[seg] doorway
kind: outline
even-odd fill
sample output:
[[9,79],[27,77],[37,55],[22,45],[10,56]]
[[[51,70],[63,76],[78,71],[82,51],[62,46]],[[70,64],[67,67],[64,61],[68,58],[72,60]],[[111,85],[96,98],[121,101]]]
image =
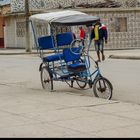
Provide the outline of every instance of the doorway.
[[3,17],[0,17],[0,48],[4,48],[4,21]]

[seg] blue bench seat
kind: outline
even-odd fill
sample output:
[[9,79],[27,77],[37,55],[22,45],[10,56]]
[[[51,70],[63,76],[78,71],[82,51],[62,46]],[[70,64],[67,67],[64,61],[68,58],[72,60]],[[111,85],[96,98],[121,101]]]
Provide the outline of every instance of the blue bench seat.
[[[40,37],[38,40],[39,46],[41,51],[42,50],[54,50],[55,49],[54,46],[54,38],[51,36],[43,36],[45,37]],[[63,54],[55,54],[45,57],[41,58],[43,59],[43,62],[50,62],[59,61],[61,58],[63,61]]]
[[82,72],[86,70],[86,68],[85,64],[80,62],[76,62],[76,63],[68,65],[68,70],[71,72]]
[[[39,48],[41,50],[55,50],[54,44],[55,45],[54,41],[54,37],[52,36],[46,36],[38,38]],[[65,46],[66,45],[70,45],[73,40],[73,34],[71,32],[67,32],[65,33],[57,34],[56,38],[57,40],[57,47]],[[54,54],[43,58],[43,61],[46,62],[52,62],[61,60],[65,60],[64,59],[63,53],[61,54]]]
[[[67,64],[68,71],[77,73],[80,72],[86,71],[86,67],[85,63],[82,63],[81,60],[81,55],[80,54],[76,54],[72,53],[70,49],[69,48],[65,48],[63,51],[64,59]],[[77,50],[77,48],[72,48],[73,51]]]
[[65,59],[64,58],[63,54],[53,54],[55,55],[51,55],[43,58],[43,61],[46,62],[52,62],[57,61]]

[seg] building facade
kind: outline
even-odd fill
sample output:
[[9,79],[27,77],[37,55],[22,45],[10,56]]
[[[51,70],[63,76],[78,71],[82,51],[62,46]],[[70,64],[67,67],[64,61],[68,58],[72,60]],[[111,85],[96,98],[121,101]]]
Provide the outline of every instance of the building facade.
[[104,24],[106,24],[109,32],[109,38],[107,48],[110,49],[125,49],[140,48],[140,11],[139,9],[134,8],[130,9],[131,8],[127,9],[108,9],[92,10],[87,10],[85,9],[84,11],[90,14],[94,15],[98,15],[101,19]]
[[[41,11],[50,11],[57,8],[58,10],[62,9],[66,9],[68,8],[81,11],[87,13],[91,15],[98,15],[101,19],[102,22],[106,25],[107,25],[109,33],[109,39],[108,44],[105,49],[125,49],[140,48],[140,40],[139,42],[140,34],[140,26],[139,28],[140,20],[140,0],[116,0],[112,1],[114,5],[119,7],[112,8],[108,8],[110,6],[109,4],[107,8],[105,7],[103,6],[106,1],[107,3],[107,0],[29,0],[30,4],[30,10],[32,14],[36,11],[40,12]],[[25,25],[24,4],[24,0],[11,0],[11,12],[7,14],[4,16],[5,22],[5,28],[4,32],[5,40],[5,46],[9,48],[25,48]],[[87,4],[92,5],[102,6],[102,8],[89,8],[81,7],[81,5],[85,5]],[[34,49],[33,37],[32,36],[32,31],[31,34],[31,44]]]
[[11,12],[10,5],[10,1],[9,0],[5,1],[7,0],[1,0],[0,3],[0,48],[5,48],[5,39],[6,39],[5,35],[4,31],[5,33],[5,21],[4,16],[7,12]]
[[[96,4],[96,6],[101,5],[100,7],[104,7],[107,6],[107,5],[104,5],[105,2],[110,3],[110,5],[108,5],[108,9],[110,6],[115,7],[115,5],[121,7],[125,8],[136,7],[140,7],[140,0],[29,0],[30,6],[30,10],[41,9],[41,10],[44,9],[52,9],[67,8],[73,6],[77,7],[82,4]],[[24,0],[11,0],[12,10],[12,12],[23,11],[25,6],[24,5]]]
[[4,48],[4,26],[3,28],[4,24],[3,26],[4,21],[2,16],[0,16],[0,48]]

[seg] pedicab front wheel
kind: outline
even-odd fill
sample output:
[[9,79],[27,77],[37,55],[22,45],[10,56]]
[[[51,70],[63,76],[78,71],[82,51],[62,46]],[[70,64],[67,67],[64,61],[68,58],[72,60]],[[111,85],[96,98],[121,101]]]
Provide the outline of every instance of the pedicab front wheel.
[[103,77],[99,77],[101,78],[96,79],[94,83],[93,84],[93,91],[96,97],[110,100],[112,98],[113,88],[113,87],[109,80]]
[[43,89],[45,89],[47,91],[51,92],[53,89],[53,80],[48,68],[46,67],[42,67],[41,70],[41,81]]

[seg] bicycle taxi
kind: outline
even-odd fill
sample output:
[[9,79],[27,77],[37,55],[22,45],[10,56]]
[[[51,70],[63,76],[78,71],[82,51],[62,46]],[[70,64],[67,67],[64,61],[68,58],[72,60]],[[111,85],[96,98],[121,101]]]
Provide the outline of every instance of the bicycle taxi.
[[[49,91],[53,91],[54,87],[54,81],[66,82],[71,88],[75,88],[83,90],[89,89],[93,89],[93,94],[97,97],[111,100],[112,97],[113,87],[110,81],[102,75],[100,70],[99,65],[90,55],[91,39],[90,41],[91,28],[99,19],[99,17],[89,15],[85,13],[77,11],[69,10],[64,10],[62,11],[52,12],[48,13],[44,13],[32,15],[30,18],[32,29],[35,41],[35,45],[37,49],[42,62],[39,68],[41,75],[41,82],[44,89]],[[84,47],[81,39],[75,38],[74,33],[79,26],[85,26],[87,29],[85,42],[86,42]],[[37,33],[41,30],[44,33]]]

